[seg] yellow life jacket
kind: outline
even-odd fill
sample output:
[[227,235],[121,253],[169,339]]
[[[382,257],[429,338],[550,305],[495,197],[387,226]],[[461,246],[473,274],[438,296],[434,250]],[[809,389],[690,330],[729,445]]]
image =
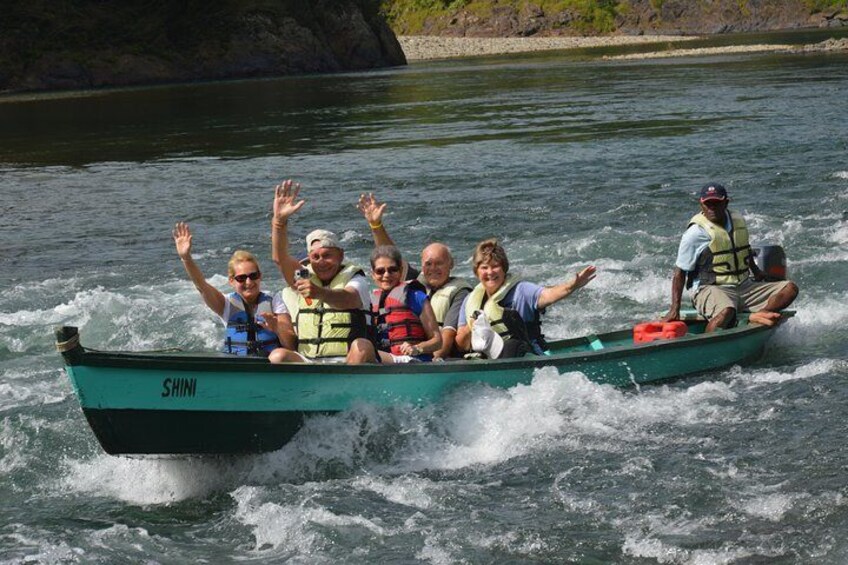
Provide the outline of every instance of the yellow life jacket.
[[[283,290],[283,299],[292,318],[294,329],[298,337],[298,352],[310,358],[329,357],[342,357],[347,355],[350,343],[356,338],[367,337],[366,313],[361,309],[337,309],[332,307],[315,297],[307,298],[298,293],[295,289],[289,287]],[[326,285],[322,283],[309,265],[310,280],[313,284],[335,290],[343,289],[356,274],[365,274],[357,265],[343,265],[338,274]]]
[[452,303],[457,294],[464,289],[471,289],[472,287],[465,279],[457,277],[449,277],[446,283],[441,287],[434,291],[427,286],[423,273],[418,278],[419,282],[425,285],[428,290],[428,297],[434,312],[436,320],[440,328],[443,326],[446,317]]
[[[712,222],[701,213],[696,214],[690,221],[689,226],[695,224],[703,228],[711,238],[710,244],[701,254],[698,258],[695,270],[692,278],[697,278],[701,285],[715,284],[720,285],[733,285],[741,283],[748,278],[749,266],[748,262],[751,251],[747,226],[741,215],[728,209],[733,229],[729,232],[723,227]],[[692,286],[690,281],[687,286]]]
[[470,324],[475,312],[481,310],[485,313],[493,330],[506,339],[512,336],[503,320],[504,307],[501,303],[506,297],[509,292],[520,280],[507,275],[503,284],[492,296],[487,298],[486,292],[481,282],[470,293],[467,298],[465,312],[467,321]]

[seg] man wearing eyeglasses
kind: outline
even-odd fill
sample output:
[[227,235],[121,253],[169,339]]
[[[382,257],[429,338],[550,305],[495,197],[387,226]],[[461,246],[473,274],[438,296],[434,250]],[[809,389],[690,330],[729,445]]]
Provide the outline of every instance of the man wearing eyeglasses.
[[289,285],[283,292],[283,299],[291,317],[298,340],[297,352],[281,348],[272,352],[268,358],[272,363],[313,361],[330,362],[345,362],[352,364],[376,362],[376,351],[368,338],[367,313],[371,307],[368,283],[361,267],[345,262],[343,249],[335,233],[320,229],[310,232],[306,239],[308,264],[306,268],[288,252],[287,222],[290,217],[303,207],[305,200],[298,200],[300,185],[287,180],[276,187],[272,225],[272,256]]
[[[417,279],[425,288],[439,326],[442,340],[442,347],[433,354],[433,359],[438,360],[457,355],[455,344],[462,303],[473,287],[463,278],[451,276],[451,272],[454,266],[454,262],[450,249],[445,245],[439,242],[430,244],[421,252],[421,273],[404,260],[402,280]],[[376,246],[395,246],[384,225],[382,220],[387,204],[378,202],[373,194],[361,194],[357,207],[369,223]]]
[[764,276],[753,260],[746,223],[740,214],[728,209],[729,197],[725,188],[718,183],[709,183],[700,190],[700,212],[690,220],[688,229],[682,236],[672,280],[672,305],[663,321],[679,320],[681,299],[684,287],[693,289],[693,303],[698,312],[709,320],[705,331],[710,332],[716,329],[734,327],[737,311],[753,312],[748,321],[770,326],[775,324],[780,317],[779,311],[789,306],[799,293],[797,285],[790,281],[763,282]]

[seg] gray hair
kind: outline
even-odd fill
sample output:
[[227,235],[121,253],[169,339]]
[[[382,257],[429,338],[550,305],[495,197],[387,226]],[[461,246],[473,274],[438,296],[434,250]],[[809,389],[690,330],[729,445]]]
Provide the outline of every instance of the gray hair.
[[376,261],[380,258],[387,258],[393,261],[398,267],[402,267],[402,255],[398,248],[392,245],[382,245],[374,248],[370,256],[370,263],[372,268],[374,268]]

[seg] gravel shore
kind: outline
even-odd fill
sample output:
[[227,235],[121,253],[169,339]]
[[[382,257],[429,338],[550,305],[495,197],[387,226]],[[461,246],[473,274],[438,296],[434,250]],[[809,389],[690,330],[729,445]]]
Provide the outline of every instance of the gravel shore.
[[399,41],[408,61],[426,60],[537,51],[569,49],[593,47],[675,42],[697,39],[693,36],[620,36],[598,37],[526,37],[484,38],[425,36],[398,36]]
[[[398,39],[409,62],[415,61],[549,50],[556,50],[595,47],[677,42],[700,39],[694,36],[625,36],[597,37],[559,37],[485,38],[418,36],[399,36]],[[768,52],[773,51],[793,52],[830,51],[848,51],[848,39],[830,39],[817,44],[798,46],[779,44],[735,45],[719,47],[662,50],[643,53],[604,57],[610,59],[642,59],[740,53]]]
[[779,52],[794,53],[825,52],[843,52],[848,51],[848,39],[829,39],[819,43],[803,45],[767,44],[726,46],[709,48],[675,49],[645,53],[603,57],[606,59],[615,60],[650,59],[663,58],[711,55],[733,53]]

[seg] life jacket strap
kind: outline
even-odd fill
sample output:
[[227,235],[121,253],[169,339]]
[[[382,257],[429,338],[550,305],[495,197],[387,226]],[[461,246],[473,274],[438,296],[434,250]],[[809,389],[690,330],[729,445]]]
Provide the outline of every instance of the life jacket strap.
[[426,340],[423,339],[412,337],[411,336],[403,339],[389,339],[383,341],[388,341],[392,345],[394,345],[406,342],[411,343],[420,343]]
[[319,337],[317,338],[303,339],[299,339],[299,343],[303,344],[318,345],[331,342],[336,343],[346,343],[351,339],[346,337],[331,338],[325,337]]

